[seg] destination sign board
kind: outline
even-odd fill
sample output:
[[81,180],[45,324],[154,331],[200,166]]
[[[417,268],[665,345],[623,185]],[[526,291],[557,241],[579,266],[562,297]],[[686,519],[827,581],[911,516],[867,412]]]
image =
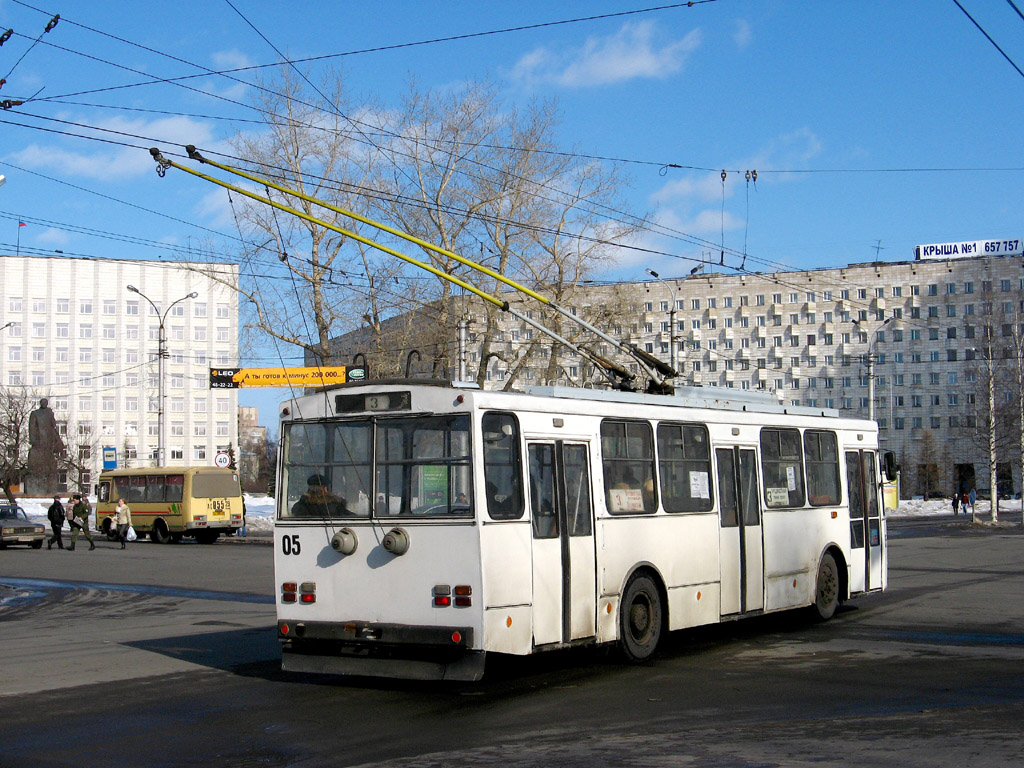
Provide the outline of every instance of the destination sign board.
[[347,381],[345,365],[328,367],[264,368],[210,368],[210,389],[229,389],[259,387],[306,388],[342,384]]

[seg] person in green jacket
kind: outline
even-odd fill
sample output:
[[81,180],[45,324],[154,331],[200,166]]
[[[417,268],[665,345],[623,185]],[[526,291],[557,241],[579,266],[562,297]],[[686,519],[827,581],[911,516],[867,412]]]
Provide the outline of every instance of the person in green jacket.
[[73,495],[74,503],[71,510],[72,514],[70,521],[70,525],[72,529],[72,540],[67,550],[74,551],[76,544],[76,540],[81,530],[90,543],[90,551],[95,549],[95,544],[89,530],[89,517],[91,512],[91,508],[87,500],[83,498],[79,492]]

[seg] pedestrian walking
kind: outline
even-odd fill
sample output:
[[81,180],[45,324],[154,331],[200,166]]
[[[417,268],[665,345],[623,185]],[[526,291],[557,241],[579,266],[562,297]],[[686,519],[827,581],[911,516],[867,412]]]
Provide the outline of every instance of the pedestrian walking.
[[89,517],[91,512],[91,508],[87,500],[83,498],[82,494],[78,493],[73,495],[74,502],[69,520],[72,531],[72,537],[70,545],[66,548],[70,551],[74,551],[79,532],[83,532],[90,544],[90,551],[95,549],[95,544],[89,529]]
[[960,496],[958,492],[954,492],[952,499],[952,506],[954,517],[958,514],[960,503]]
[[54,500],[47,512],[53,534],[48,540],[47,549],[51,549],[54,543],[58,544],[59,549],[64,549],[62,538],[62,530],[66,517],[66,513],[64,507],[61,502],[61,497],[59,494],[54,496]]
[[976,489],[972,488],[967,498],[969,501],[971,508],[971,512],[973,516],[974,513],[974,509],[977,496]]
[[124,498],[119,498],[117,504],[114,514],[114,521],[117,527],[117,535],[120,542],[122,550],[126,548],[126,544],[128,531],[132,524],[130,507],[125,503]]

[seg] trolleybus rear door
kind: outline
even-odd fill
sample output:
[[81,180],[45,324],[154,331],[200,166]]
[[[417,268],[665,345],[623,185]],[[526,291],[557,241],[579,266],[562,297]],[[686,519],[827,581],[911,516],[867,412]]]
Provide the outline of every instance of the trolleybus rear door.
[[872,451],[846,451],[849,494],[849,507],[851,535],[851,566],[850,591],[855,592],[879,589],[883,588],[884,540],[881,515],[882,504],[880,500],[881,486],[878,474],[876,454]]
[[529,447],[530,500],[533,536],[533,633],[535,646],[595,636],[596,630],[596,571],[588,446],[583,443],[557,442],[530,442]]
[[744,448],[716,448],[720,513],[721,614],[725,615],[764,609],[764,560],[755,450]]

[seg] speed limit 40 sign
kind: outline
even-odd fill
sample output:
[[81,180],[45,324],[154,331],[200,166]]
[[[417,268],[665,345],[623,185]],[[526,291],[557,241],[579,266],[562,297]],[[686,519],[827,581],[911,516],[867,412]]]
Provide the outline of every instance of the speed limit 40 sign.
[[230,455],[226,452],[218,452],[215,457],[215,465],[220,468],[228,468],[230,465]]

